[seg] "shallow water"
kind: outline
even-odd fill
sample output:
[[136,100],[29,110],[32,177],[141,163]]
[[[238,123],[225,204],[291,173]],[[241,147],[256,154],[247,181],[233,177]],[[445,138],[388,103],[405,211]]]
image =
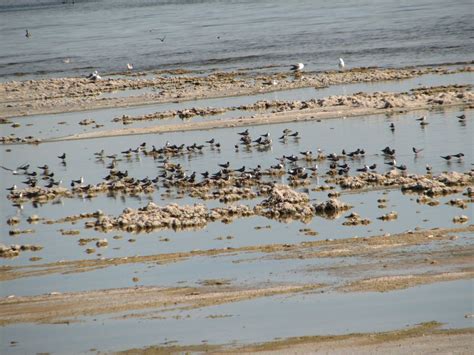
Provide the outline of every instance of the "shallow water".
[[[175,110],[196,107],[228,107],[252,104],[259,100],[301,100],[318,99],[333,95],[349,95],[359,92],[374,92],[378,91],[397,92],[405,92],[420,86],[434,86],[454,84],[472,84],[474,80],[474,73],[466,72],[446,75],[430,74],[410,79],[395,81],[388,81],[369,83],[359,83],[343,85],[336,85],[321,89],[307,88],[280,91],[264,94],[210,99],[194,100],[177,103],[168,103],[119,108],[111,108],[68,113],[36,115],[12,118],[12,121],[20,123],[22,127],[14,128],[9,125],[0,125],[0,131],[2,136],[13,134],[20,137],[32,135],[37,138],[45,139],[61,137],[84,132],[103,131],[125,127],[149,127],[161,125],[182,123],[181,119],[177,118],[147,121],[138,121],[126,126],[121,123],[112,122],[113,118],[124,115],[135,116],[147,114],[159,111]],[[191,118],[189,122],[196,122],[206,120],[224,120],[228,118],[245,117],[253,115],[255,111],[242,111],[236,110],[222,114],[202,117],[198,116]],[[82,126],[78,123],[87,118],[91,118],[104,127],[92,128],[96,125]]]
[[[473,312],[471,297],[473,282],[463,281],[445,282],[386,293],[315,293],[303,295],[265,297],[265,298],[186,311],[165,313],[166,319],[128,319],[112,320],[110,316],[89,318],[81,318],[85,322],[71,323],[67,326],[19,324],[2,328],[2,341],[0,351],[6,354],[41,352],[67,353],[74,352],[85,352],[93,348],[110,351],[173,342],[181,344],[199,344],[205,341],[211,344],[233,343],[238,344],[267,341],[280,337],[345,334],[356,332],[388,331],[433,320],[445,323],[444,327],[460,328],[472,326],[472,321],[463,316]],[[15,347],[9,347],[10,341],[19,341]],[[221,318],[207,318],[214,315],[228,315]],[[181,316],[177,320],[172,316]]]
[[[88,1],[76,0],[74,5],[44,0],[3,0],[0,5],[0,31],[2,50],[0,57],[0,79],[9,81],[15,73],[21,74],[20,79],[83,74],[95,69],[104,72],[125,71],[127,62],[133,63],[135,70],[182,68],[232,70],[242,68],[256,68],[283,69],[296,62],[303,62],[309,70],[335,69],[338,57],[343,57],[348,66],[393,66],[453,62],[471,60],[474,46],[470,36],[474,28],[472,21],[472,3],[468,0],[458,0],[448,3],[440,0],[404,1],[393,2],[389,0],[341,1],[306,0],[295,2],[267,0],[263,1],[187,0],[174,1],[154,0],[110,0]],[[27,27],[32,35],[29,39],[24,36]],[[166,36],[164,43],[157,39]],[[71,63],[62,62],[69,57]]]
[[[299,141],[289,139],[287,143],[274,142],[272,150],[267,152],[234,150],[233,145],[238,142],[238,128],[219,129],[213,132],[199,131],[153,135],[108,138],[83,141],[48,143],[37,146],[25,145],[9,146],[13,152],[1,151],[3,165],[13,167],[29,161],[33,167],[48,164],[65,186],[82,175],[87,183],[98,183],[109,171],[105,168],[109,160],[96,162],[92,153],[104,148],[107,154],[116,153],[144,142],[163,146],[165,139],[177,144],[196,142],[201,143],[215,135],[222,143],[221,151],[205,148],[204,153],[180,158],[172,158],[172,162],[181,163],[188,172],[218,171],[218,163],[230,162],[233,169],[245,165],[249,169],[259,164],[266,168],[276,163],[276,157],[322,148],[326,153],[365,148],[367,153],[364,159],[349,161],[354,175],[356,168],[377,162],[380,173],[389,170],[379,150],[388,145],[396,149],[398,164],[407,164],[409,172],[424,173],[426,164],[432,165],[434,174],[449,170],[469,171],[474,157],[472,137],[474,133],[471,118],[463,125],[454,117],[462,112],[456,110],[430,112],[429,117],[430,124],[423,130],[415,119],[421,114],[406,114],[389,118],[382,116],[291,123],[292,129],[302,133]],[[162,205],[170,203],[189,204],[203,201],[187,198],[164,197],[162,188],[150,195],[108,197],[104,194],[92,199],[68,198],[36,206],[26,202],[20,211],[6,199],[6,190],[0,191],[2,217],[0,223],[4,230],[34,228],[36,233],[11,237],[4,234],[0,240],[3,244],[30,243],[44,245],[44,250],[34,253],[24,252],[16,259],[0,261],[2,265],[16,265],[29,264],[28,257],[41,256],[44,262],[97,257],[83,253],[86,247],[77,246],[79,237],[108,237],[110,244],[109,248],[99,251],[105,258],[138,254],[142,255],[229,246],[236,247],[247,245],[300,242],[308,239],[298,229],[311,228],[319,233],[318,238],[338,238],[402,232],[419,226],[423,228],[452,226],[452,217],[462,214],[472,215],[472,204],[465,210],[443,204],[450,199],[462,196],[454,195],[439,199],[442,205],[433,207],[416,203],[416,195],[403,195],[399,190],[370,192],[361,194],[343,194],[341,200],[354,206],[353,210],[373,222],[369,226],[347,227],[342,225],[343,219],[328,220],[316,216],[308,225],[299,222],[285,224],[260,217],[241,219],[223,227],[221,222],[211,223],[203,230],[174,232],[169,230],[135,236],[129,233],[115,232],[106,234],[83,228],[84,222],[47,225],[41,223],[29,225],[25,219],[33,214],[50,219],[57,219],[74,213],[91,212],[101,208],[106,214],[117,215],[126,207],[138,208],[152,201]],[[147,156],[121,160],[118,168],[137,178],[154,177],[159,174],[159,163]],[[278,136],[286,124],[250,128],[252,136],[263,134],[267,129],[274,138]],[[2,169],[0,175],[5,186],[22,185],[25,176],[16,176]],[[464,152],[465,160],[447,163],[438,156]],[[383,222],[375,218],[393,210],[399,213],[397,222]],[[307,192],[313,201],[324,201],[328,192],[313,192],[300,187],[298,190]],[[23,219],[19,225],[11,228],[6,225],[6,219],[17,214]],[[61,236],[60,228],[81,230],[80,236]],[[56,155],[66,151],[68,164],[62,167]],[[387,208],[377,209],[379,197],[388,199]],[[411,151],[412,145],[425,149],[417,158]],[[224,242],[214,240],[219,236],[233,235],[234,239]],[[396,130],[393,134],[387,127],[390,121],[396,122]],[[322,174],[328,169],[328,162],[319,163]],[[210,208],[221,205],[218,201],[205,201]],[[124,235],[124,239],[120,241],[111,240],[114,234]],[[254,230],[255,226],[271,225],[271,229]],[[170,238],[171,242],[158,242],[162,236]],[[1,292],[8,295],[11,290],[6,286]],[[254,205],[258,200],[238,202]],[[273,179],[286,183],[286,177]],[[136,243],[126,242],[131,238],[137,239]],[[362,142],[363,136],[373,138]],[[324,185],[324,178],[320,178],[319,183]]]

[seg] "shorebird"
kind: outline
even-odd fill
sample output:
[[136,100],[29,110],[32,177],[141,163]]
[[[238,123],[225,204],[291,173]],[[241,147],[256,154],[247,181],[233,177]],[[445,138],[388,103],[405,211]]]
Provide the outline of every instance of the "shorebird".
[[25,32],[25,36],[26,38],[30,38],[32,36],[28,29],[26,29]]
[[356,169],[357,172],[368,172],[370,168],[368,168],[370,167],[366,165],[365,164],[363,168]]
[[300,71],[304,68],[304,64],[302,63],[298,63],[296,64],[291,66],[290,70],[294,71],[297,72],[295,71]]
[[340,70],[344,70],[345,66],[344,60],[341,58],[339,58],[339,62],[338,66]]
[[455,157],[459,159],[460,161],[464,156],[464,154],[462,153],[458,153],[451,156],[454,157]]
[[58,156],[58,158],[64,161],[66,158],[66,153],[61,154],[63,155]]
[[412,147],[412,151],[416,154],[415,155],[419,153],[425,149],[421,148],[418,149],[414,147]]
[[465,120],[466,119],[466,115],[464,114],[460,114],[462,115],[456,116],[458,118],[460,122]]
[[16,185],[11,186],[13,187],[7,188],[5,189],[12,192],[14,191],[18,188],[17,187]]
[[297,131],[291,134],[288,134],[289,137],[292,137],[297,138],[299,134],[299,132]]
[[133,68],[134,68],[132,64],[128,63],[127,64],[127,69],[129,70],[133,70]]
[[426,120],[426,116],[424,115],[422,116],[421,117],[416,119],[418,121],[425,121]]
[[446,155],[448,156],[441,156],[441,158],[445,159],[447,161],[451,160],[452,156],[451,158],[451,155]]
[[98,73],[98,72],[96,69],[93,73],[89,74],[86,78],[93,81],[101,80],[102,78]]
[[244,130],[246,131],[238,132],[238,135],[244,136],[248,136],[249,135],[249,131],[248,129]]

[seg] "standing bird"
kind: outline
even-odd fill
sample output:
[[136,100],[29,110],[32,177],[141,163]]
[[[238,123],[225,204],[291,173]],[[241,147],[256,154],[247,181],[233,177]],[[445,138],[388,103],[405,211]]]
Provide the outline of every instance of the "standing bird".
[[304,64],[302,63],[298,63],[296,64],[291,66],[290,70],[294,71],[295,72],[300,71],[304,68]]
[[26,38],[30,38],[31,36],[31,34],[28,29],[24,30],[26,31],[25,36]]
[[340,70],[344,70],[345,68],[345,64],[343,59],[341,58],[339,58],[339,62],[338,66]]

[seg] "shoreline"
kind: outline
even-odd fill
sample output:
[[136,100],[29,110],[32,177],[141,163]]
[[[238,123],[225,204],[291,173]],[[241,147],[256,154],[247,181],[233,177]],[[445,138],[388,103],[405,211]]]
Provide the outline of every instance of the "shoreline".
[[[465,62],[465,67],[452,70],[442,65],[436,68],[426,67],[405,67],[394,69],[370,68],[355,68],[344,71],[304,72],[295,74],[284,72],[268,75],[261,75],[242,72],[212,73],[207,76],[198,76],[160,77],[153,79],[104,79],[95,83],[83,78],[68,78],[46,79],[0,83],[0,115],[5,118],[34,115],[84,111],[115,107],[116,108],[165,103],[190,101],[202,99],[252,95],[312,87],[317,89],[335,85],[357,83],[367,83],[408,79],[428,74],[447,75],[462,72],[473,72],[474,68],[469,65],[473,62]],[[154,87],[159,93],[146,93],[136,96],[109,98],[100,97],[101,94],[119,91],[130,91]]]

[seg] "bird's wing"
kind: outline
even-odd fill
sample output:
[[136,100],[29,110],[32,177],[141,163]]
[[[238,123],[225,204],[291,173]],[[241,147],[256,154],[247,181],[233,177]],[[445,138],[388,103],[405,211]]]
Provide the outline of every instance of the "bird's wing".
[[0,166],[2,168],[5,170],[10,171],[15,171],[12,169],[8,168],[4,166]]

